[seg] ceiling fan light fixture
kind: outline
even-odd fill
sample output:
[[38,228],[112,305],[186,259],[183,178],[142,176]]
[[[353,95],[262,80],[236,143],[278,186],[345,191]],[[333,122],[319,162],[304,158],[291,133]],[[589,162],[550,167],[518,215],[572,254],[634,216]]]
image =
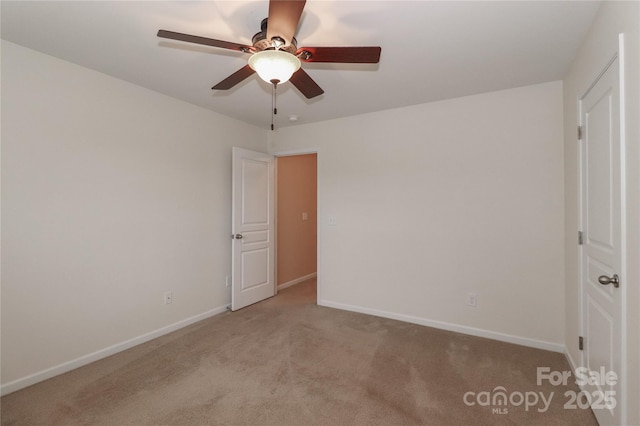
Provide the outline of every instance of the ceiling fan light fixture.
[[265,81],[269,83],[275,83],[280,84],[288,81],[293,74],[300,68],[301,64],[300,60],[292,54],[285,51],[275,50],[266,50],[255,53],[251,56],[248,61],[249,66]]

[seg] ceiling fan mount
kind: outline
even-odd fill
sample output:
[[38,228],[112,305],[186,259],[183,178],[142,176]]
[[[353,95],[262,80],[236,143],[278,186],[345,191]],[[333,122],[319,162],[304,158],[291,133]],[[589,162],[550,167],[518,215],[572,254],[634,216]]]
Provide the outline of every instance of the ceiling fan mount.
[[[252,45],[236,43],[187,34],[164,30],[158,30],[159,37],[238,51],[254,56],[269,50],[280,51],[293,55],[293,58],[287,55],[271,55],[270,61],[274,66],[277,61],[289,62],[295,61],[297,65],[290,77],[274,79],[268,77],[264,69],[258,72],[261,78],[268,82],[275,84],[283,83],[288,80],[307,98],[311,99],[324,93],[323,89],[300,67],[300,62],[351,63],[379,63],[381,48],[377,46],[343,47],[305,47],[297,48],[297,41],[294,36],[298,26],[305,4],[307,0],[270,0],[268,17],[261,21],[261,31],[255,34],[252,39]],[[257,64],[257,57],[249,63],[211,88],[215,90],[228,90],[255,73]]]

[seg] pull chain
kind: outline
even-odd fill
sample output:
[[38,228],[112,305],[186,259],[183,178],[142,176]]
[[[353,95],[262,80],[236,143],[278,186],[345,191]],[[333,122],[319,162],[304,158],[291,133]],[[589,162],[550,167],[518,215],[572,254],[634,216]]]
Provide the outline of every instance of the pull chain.
[[274,128],[274,116],[277,115],[276,96],[277,85],[280,81],[276,79],[274,79],[270,81],[273,85],[272,94],[272,106],[271,125],[271,129],[273,132]]

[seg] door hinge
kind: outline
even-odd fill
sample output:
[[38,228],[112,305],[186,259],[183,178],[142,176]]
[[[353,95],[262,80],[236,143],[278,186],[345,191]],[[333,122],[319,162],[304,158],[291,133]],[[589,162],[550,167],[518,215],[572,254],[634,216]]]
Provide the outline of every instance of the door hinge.
[[584,341],[583,336],[579,336],[579,350],[583,350],[584,348]]
[[583,233],[582,231],[578,231],[578,245],[583,245]]
[[583,136],[583,127],[581,126],[577,126],[577,136],[578,140],[582,140]]

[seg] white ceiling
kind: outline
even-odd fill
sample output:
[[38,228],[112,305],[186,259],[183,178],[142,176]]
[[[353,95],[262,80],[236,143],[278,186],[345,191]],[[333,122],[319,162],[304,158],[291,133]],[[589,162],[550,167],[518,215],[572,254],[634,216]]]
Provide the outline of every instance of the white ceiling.
[[[325,90],[325,94],[308,101],[288,82],[278,88],[278,115],[276,127],[305,123],[562,79],[600,5],[594,1],[469,1],[330,1],[308,0],[297,32],[298,46],[349,46],[378,45],[382,47],[380,64],[302,64],[306,71]],[[248,54],[157,38],[157,30],[162,29],[248,44],[268,12],[268,1],[8,1],[1,1],[1,34],[4,39],[258,126],[268,128],[270,121],[271,87],[254,75],[229,91],[212,91],[211,87],[247,63]],[[287,119],[292,113],[300,117],[296,124]]]

